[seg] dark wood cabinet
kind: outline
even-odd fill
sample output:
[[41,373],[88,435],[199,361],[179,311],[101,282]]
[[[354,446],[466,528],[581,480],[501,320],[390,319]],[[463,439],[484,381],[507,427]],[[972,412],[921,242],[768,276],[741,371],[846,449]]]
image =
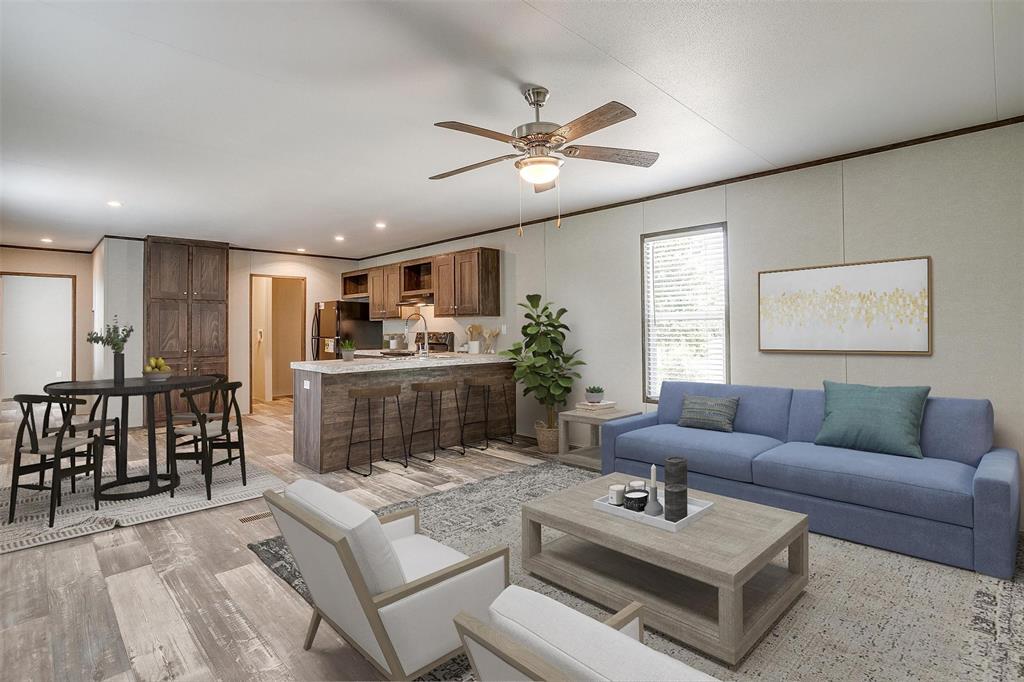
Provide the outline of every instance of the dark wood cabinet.
[[401,317],[401,311],[398,303],[401,296],[401,267],[396,264],[372,269],[367,272],[368,284],[369,316],[371,320],[395,319]]
[[433,269],[434,299],[434,315],[438,317],[442,316],[449,317],[455,315],[455,255],[450,253],[434,256]]
[[369,316],[371,320],[384,320],[386,311],[385,304],[384,275],[383,268],[373,268],[368,273]]
[[[146,239],[145,258],[146,357],[163,357],[176,375],[227,374],[228,352],[227,308],[228,304],[228,249],[225,243],[150,237]],[[174,412],[188,411],[187,404],[176,391],[172,399]],[[158,410],[158,420],[162,415],[162,410]]]

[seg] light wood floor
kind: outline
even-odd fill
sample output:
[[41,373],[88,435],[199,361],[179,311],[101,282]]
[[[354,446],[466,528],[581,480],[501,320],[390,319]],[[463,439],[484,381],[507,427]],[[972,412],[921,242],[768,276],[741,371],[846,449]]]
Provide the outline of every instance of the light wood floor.
[[[279,534],[272,518],[240,523],[239,518],[268,510],[262,500],[254,500],[11,553],[0,556],[0,680],[18,680],[356,680],[377,679],[376,671],[327,627],[321,627],[310,652],[301,647],[311,608],[289,587],[266,568],[245,544]],[[372,507],[409,499],[520,468],[537,461],[525,453],[499,457],[470,450],[465,458],[441,454],[435,463],[411,463],[408,469],[384,462],[369,479],[346,473],[318,475],[291,462],[291,401],[283,400],[254,405],[254,414],[244,418],[247,458],[270,470],[287,483],[300,477],[316,479]],[[17,415],[8,402],[0,414],[0,471],[7,482]],[[131,458],[143,457],[145,431],[131,432]]]

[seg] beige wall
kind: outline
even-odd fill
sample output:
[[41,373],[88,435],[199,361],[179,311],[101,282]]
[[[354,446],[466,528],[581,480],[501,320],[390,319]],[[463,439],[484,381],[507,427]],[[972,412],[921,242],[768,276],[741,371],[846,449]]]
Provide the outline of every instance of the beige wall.
[[92,346],[85,341],[86,334],[93,329],[92,303],[93,299],[92,278],[92,259],[89,253],[71,253],[40,249],[24,249],[0,247],[0,271],[16,273],[37,273],[75,275],[75,323],[75,375],[78,380],[87,380],[93,378],[93,363]]
[[250,346],[252,354],[251,361],[251,393],[253,398],[267,401],[272,400],[273,357],[272,298],[271,277],[253,277],[251,292],[251,339]]
[[293,395],[291,362],[304,359],[309,335],[304,318],[304,280],[277,277],[271,279],[272,285],[271,307],[272,313],[272,385],[271,394],[275,398]]
[[[728,223],[730,286],[730,366],[732,382],[818,388],[824,379],[881,384],[928,384],[936,395],[990,398],[995,406],[998,444],[1024,450],[1024,412],[1021,391],[1024,368],[1024,123],[940,141],[566,219],[559,231],[551,224],[528,227],[522,239],[512,230],[362,262],[359,267],[473,246],[494,246],[503,250],[503,317],[479,320],[490,325],[505,323],[510,334],[501,341],[506,348],[522,320],[513,303],[535,290],[569,309],[570,347],[583,347],[586,361],[573,403],[586,383],[604,384],[609,397],[629,408],[645,410],[641,393],[640,278],[640,234],[723,221]],[[760,353],[757,344],[757,272],[762,270],[922,255],[933,256],[934,354],[928,357]],[[537,410],[531,401],[520,398],[519,432],[530,433]],[[462,335],[470,319],[434,321],[431,328],[451,329]],[[402,325],[386,322],[385,331],[398,331]]]

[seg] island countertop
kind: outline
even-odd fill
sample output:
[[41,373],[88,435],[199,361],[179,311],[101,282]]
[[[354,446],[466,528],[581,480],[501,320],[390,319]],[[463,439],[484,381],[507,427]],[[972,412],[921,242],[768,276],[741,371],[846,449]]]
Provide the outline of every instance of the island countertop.
[[444,352],[432,353],[425,359],[417,356],[397,357],[382,356],[380,351],[357,351],[355,360],[339,360],[297,361],[290,364],[291,369],[324,374],[340,374],[376,371],[414,370],[429,368],[495,364],[510,364],[512,360],[496,354],[473,354]]

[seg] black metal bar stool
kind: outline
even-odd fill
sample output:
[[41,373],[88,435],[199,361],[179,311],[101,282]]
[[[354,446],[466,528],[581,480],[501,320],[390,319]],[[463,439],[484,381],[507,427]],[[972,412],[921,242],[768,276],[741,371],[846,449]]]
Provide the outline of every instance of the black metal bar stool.
[[[350,424],[350,431],[348,449],[346,456],[346,468],[365,477],[372,475],[373,471],[373,429],[371,403],[374,398],[381,398],[381,460],[390,461],[385,454],[385,439],[387,423],[386,418],[386,406],[389,398],[393,398],[397,407],[399,432],[402,438],[403,466],[408,468],[408,448],[406,444],[400,402],[401,384],[363,388],[354,388],[349,391],[349,398],[353,400],[353,407]],[[367,428],[367,440],[353,442],[354,429],[358,405],[360,400],[366,400]],[[365,473],[356,469],[350,465],[352,446],[366,443],[368,448],[368,458],[369,470]]]
[[[413,457],[422,461],[433,462],[439,449],[459,454],[465,456],[465,445],[462,440],[462,417],[458,397],[458,382],[454,380],[437,380],[439,381],[417,382],[411,384],[411,389],[415,394],[414,410],[412,420],[409,442],[409,456]],[[461,450],[455,448],[454,444],[446,447],[441,445],[441,430],[443,411],[444,393],[448,391],[454,396],[456,416],[460,429],[459,445]],[[415,427],[419,400],[422,393],[430,394],[430,428],[417,431]],[[432,449],[430,458],[416,455],[412,451],[415,435],[428,432],[432,434]],[[436,411],[436,423],[435,419],[435,392],[438,396],[438,405]]]
[[[493,388],[501,385],[509,435],[505,437],[494,437],[499,441],[514,444],[514,433],[507,391],[509,380],[505,376],[498,375],[494,376],[470,377],[465,379],[466,393],[461,424],[462,442],[463,447],[470,447],[480,450],[486,449],[489,445],[491,437],[489,433],[489,407],[492,387]],[[473,388],[481,387],[484,400],[483,410],[484,414],[483,420],[467,421]],[[483,447],[476,445],[467,445],[465,441],[465,427],[480,423],[484,424],[484,443]]]

